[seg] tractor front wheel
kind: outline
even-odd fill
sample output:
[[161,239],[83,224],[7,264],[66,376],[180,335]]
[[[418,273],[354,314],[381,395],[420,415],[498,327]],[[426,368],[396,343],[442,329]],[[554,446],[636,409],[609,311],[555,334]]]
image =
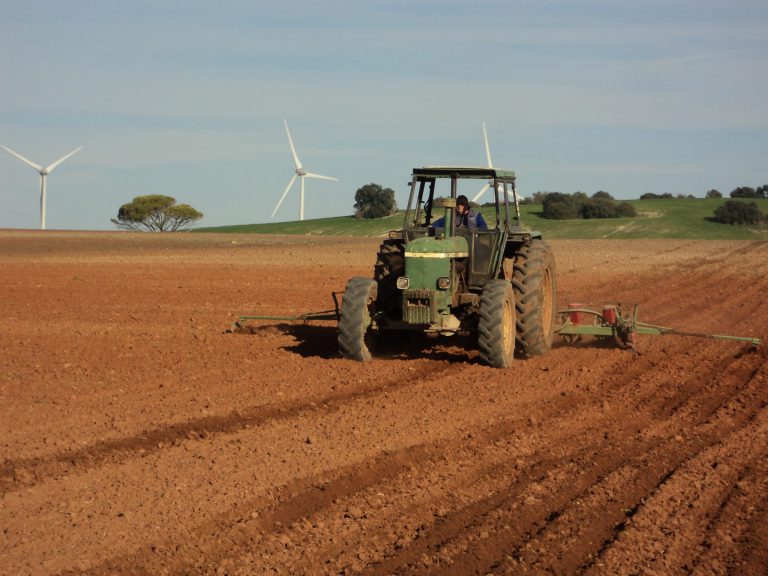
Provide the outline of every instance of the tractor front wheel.
[[478,324],[478,343],[481,359],[490,366],[498,368],[509,368],[514,360],[515,338],[515,305],[513,289],[509,281],[497,279],[487,282],[481,295]]
[[361,277],[353,277],[347,283],[343,297],[340,313],[338,342],[339,352],[344,357],[362,362],[370,361],[372,357],[369,347],[372,336],[372,318],[371,314],[377,295],[377,283],[373,279]]
[[402,313],[400,302],[400,291],[396,285],[397,277],[404,275],[404,246],[402,240],[387,239],[381,244],[374,269],[374,278],[377,283],[378,289],[376,306],[378,311],[383,312],[390,318],[399,318]]

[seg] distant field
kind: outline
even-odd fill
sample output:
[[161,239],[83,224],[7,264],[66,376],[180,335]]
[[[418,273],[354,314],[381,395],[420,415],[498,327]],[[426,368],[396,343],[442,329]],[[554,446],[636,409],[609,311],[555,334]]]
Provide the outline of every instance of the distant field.
[[[597,239],[604,238],[627,239],[653,238],[708,239],[736,240],[753,239],[768,240],[768,229],[755,230],[743,227],[718,224],[710,220],[715,209],[728,199],[689,199],[637,200],[629,201],[637,210],[639,216],[631,218],[581,220],[548,220],[541,217],[541,204],[521,207],[523,224],[528,228],[541,231],[547,238],[570,239]],[[320,235],[342,235],[376,237],[383,236],[390,230],[402,227],[403,215],[399,213],[383,219],[359,220],[351,216],[347,216],[283,223],[249,224],[210,228],[196,228],[194,232]],[[768,202],[757,200],[763,212],[768,212]],[[489,208],[482,208],[482,212],[487,216],[490,212]]]

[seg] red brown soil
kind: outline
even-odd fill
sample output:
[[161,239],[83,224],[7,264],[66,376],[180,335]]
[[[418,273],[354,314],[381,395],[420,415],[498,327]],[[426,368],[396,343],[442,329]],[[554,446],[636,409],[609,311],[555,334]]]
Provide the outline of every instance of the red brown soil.
[[[766,574],[768,567],[768,377],[765,347],[753,353],[745,343],[670,336],[640,337],[638,354],[588,342],[575,346],[558,345],[545,357],[519,361],[508,371],[482,366],[469,340],[417,340],[365,365],[336,357],[335,324],[264,323],[249,333],[227,333],[231,322],[242,313],[285,314],[326,309],[351,275],[370,275],[378,241],[343,238],[2,231],[0,245],[0,574],[142,573],[193,574]],[[641,320],[687,330],[768,337],[768,243],[677,241],[555,241],[560,303],[640,303]]]

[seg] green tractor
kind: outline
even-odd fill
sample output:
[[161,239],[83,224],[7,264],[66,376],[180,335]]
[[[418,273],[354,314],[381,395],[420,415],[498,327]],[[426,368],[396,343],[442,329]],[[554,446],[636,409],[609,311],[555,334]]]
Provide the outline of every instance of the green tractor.
[[[515,356],[527,357],[544,354],[551,348],[554,335],[556,282],[555,262],[552,252],[540,233],[526,230],[521,226],[514,172],[491,168],[459,167],[424,167],[413,170],[410,195],[403,230],[391,231],[380,247],[373,278],[352,277],[346,285],[340,313],[338,345],[341,356],[365,362],[372,358],[371,350],[377,341],[399,338],[404,331],[450,335],[459,333],[476,335],[481,359],[492,367],[509,368]],[[464,188],[476,190],[478,183],[485,183],[494,196],[495,219],[491,218],[487,228],[456,226],[455,205]]]

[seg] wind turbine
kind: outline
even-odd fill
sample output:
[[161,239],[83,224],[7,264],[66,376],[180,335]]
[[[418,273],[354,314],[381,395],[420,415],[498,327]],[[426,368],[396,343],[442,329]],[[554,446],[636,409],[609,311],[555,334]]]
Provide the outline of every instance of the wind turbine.
[[324,176],[305,171],[297,155],[286,120],[284,118],[284,123],[295,167],[295,173],[290,180],[272,214],[273,218],[295,181],[297,177],[300,177],[300,210],[299,214],[300,220],[304,220],[304,194],[305,186],[304,181],[305,177],[333,181],[339,180],[334,177]]
[[[483,128],[483,132],[487,161],[487,168],[493,168],[492,163],[488,139],[485,122],[482,123]],[[482,195],[492,186],[492,182],[487,182],[477,194],[473,197],[472,201],[477,202]]]
[[60,164],[83,148],[82,146],[60,158],[45,168],[31,161],[3,145],[0,146],[11,154],[38,171],[41,177],[40,198],[41,229],[46,229],[46,184],[47,176]]

